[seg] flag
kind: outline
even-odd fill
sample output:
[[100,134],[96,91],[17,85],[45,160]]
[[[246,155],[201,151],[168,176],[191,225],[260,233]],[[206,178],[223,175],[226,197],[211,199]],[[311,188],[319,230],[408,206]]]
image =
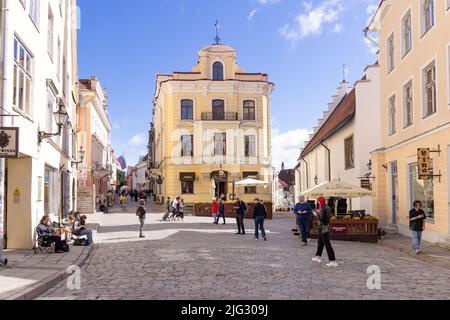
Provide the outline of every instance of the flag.
[[120,166],[122,171],[124,171],[127,167],[126,161],[124,155],[121,155],[117,160],[117,161]]

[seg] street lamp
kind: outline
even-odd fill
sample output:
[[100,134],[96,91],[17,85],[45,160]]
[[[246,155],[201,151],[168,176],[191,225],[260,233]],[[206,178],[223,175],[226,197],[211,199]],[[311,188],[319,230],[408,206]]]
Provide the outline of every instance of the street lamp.
[[78,154],[80,161],[74,162],[72,162],[72,165],[77,165],[83,163],[83,162],[86,152],[83,147],[84,146],[80,146],[80,150],[79,150]]
[[315,185],[318,185],[319,179],[317,175],[316,175],[314,179]]
[[62,133],[62,129],[64,125],[68,119],[68,114],[65,107],[62,99],[60,97],[58,107],[58,111],[54,113],[55,122],[56,122],[58,128],[58,132],[56,133],[47,133],[44,131],[39,131],[39,143],[41,143],[43,139],[55,136],[60,136]]

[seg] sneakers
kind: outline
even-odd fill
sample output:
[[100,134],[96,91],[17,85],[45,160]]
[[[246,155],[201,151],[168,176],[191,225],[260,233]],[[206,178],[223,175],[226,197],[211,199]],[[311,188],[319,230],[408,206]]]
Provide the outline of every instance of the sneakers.
[[333,261],[329,263],[326,265],[329,267],[338,267],[338,263],[335,261]]
[[323,262],[322,261],[320,257],[315,257],[311,259],[313,260],[312,261],[319,263]]
[[267,241],[267,237],[264,237],[264,241]]
[[416,251],[415,249],[415,254],[418,255],[422,253],[423,252],[419,249],[417,249]]
[[255,237],[254,240],[257,241],[260,239]]

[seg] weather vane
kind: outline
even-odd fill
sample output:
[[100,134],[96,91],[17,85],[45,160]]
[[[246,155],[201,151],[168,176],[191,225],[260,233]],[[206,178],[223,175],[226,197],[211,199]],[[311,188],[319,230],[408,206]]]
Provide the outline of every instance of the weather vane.
[[220,26],[219,27],[219,22],[217,19],[215,25],[216,31],[215,44],[218,45],[220,44],[220,40],[221,40],[219,36],[219,30],[218,30]]

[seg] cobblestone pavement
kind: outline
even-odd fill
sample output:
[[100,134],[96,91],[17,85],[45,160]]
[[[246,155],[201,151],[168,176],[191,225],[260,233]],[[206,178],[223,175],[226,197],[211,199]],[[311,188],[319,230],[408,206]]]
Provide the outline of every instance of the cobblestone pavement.
[[[301,248],[299,240],[291,234],[293,219],[284,217],[267,222],[268,242],[253,240],[253,221],[245,221],[249,230],[246,236],[235,236],[234,221],[229,220],[229,225],[213,225],[211,219],[206,218],[186,217],[185,222],[161,222],[161,213],[148,215],[145,231],[146,239],[138,239],[138,224],[134,214],[118,213],[102,216],[100,232],[97,239],[98,244],[90,259],[81,271],[81,290],[71,290],[63,283],[44,294],[40,299],[167,299],[171,300],[178,299],[260,300],[269,299],[282,300],[343,299],[450,299],[450,270],[420,261],[401,253],[377,245],[347,242],[333,242],[340,267],[332,270],[326,266],[327,259],[320,265],[310,261],[315,252],[315,240],[307,248]],[[367,268],[377,264],[381,269],[381,290],[368,290],[367,285]]]

